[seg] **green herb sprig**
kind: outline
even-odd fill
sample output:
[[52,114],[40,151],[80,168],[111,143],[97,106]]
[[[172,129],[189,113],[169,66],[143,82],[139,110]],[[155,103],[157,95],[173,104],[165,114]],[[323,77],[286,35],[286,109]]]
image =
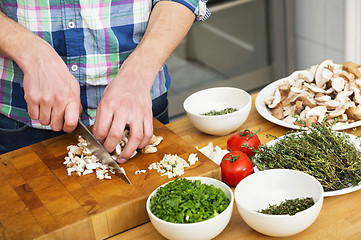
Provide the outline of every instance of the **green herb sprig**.
[[325,191],[337,190],[352,186],[358,185],[361,180],[361,152],[350,140],[349,136],[343,133],[332,131],[332,127],[325,122],[320,124],[313,124],[308,131],[299,131],[296,133],[287,133],[283,138],[276,142],[273,146],[261,145],[256,152],[255,157],[251,159],[259,170],[272,169],[277,168],[298,170],[309,174],[315,177],[321,184]]
[[270,204],[268,208],[260,210],[258,212],[266,214],[275,215],[294,215],[298,212],[300,212],[309,208],[315,204],[314,199],[310,197],[306,197],[308,198],[303,198],[287,199],[279,204],[270,205],[272,204]]
[[239,111],[238,110],[237,108],[225,108],[225,109],[218,111],[214,110],[208,111],[210,112],[203,113],[200,115],[210,116],[214,116],[223,115],[235,112],[235,111]]
[[159,218],[166,221],[176,223],[192,223],[204,221],[218,215],[226,209],[230,203],[230,201],[225,194],[220,188],[217,188],[213,185],[202,184],[200,180],[194,180],[194,181],[183,178],[177,178],[157,190],[156,194],[150,199],[150,208],[152,213]]

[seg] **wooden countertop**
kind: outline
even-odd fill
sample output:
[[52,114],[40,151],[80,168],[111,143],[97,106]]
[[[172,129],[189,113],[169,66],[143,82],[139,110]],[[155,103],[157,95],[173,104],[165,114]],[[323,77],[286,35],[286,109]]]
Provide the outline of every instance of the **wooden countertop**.
[[[361,239],[361,190],[343,195],[331,197],[326,197],[320,214],[314,223],[308,228],[302,232],[287,239]],[[218,137],[204,134],[195,129],[186,118],[184,118],[166,125],[174,132],[195,147],[204,147],[210,142],[225,149],[227,140],[229,135]],[[234,207],[233,214],[228,225],[222,233],[214,239],[271,239],[271,237],[266,236],[255,231],[248,226],[243,220],[239,214],[235,205]],[[289,129],[278,126],[266,120],[257,113],[254,104],[256,93],[252,95],[253,102],[251,111],[247,121],[240,127],[243,129],[258,130],[261,126],[261,130],[258,135],[262,143],[266,143],[272,139],[265,138],[267,133],[279,136],[284,135]],[[135,228],[128,230],[109,239],[114,240],[120,240],[147,239],[151,240],[164,239],[155,229],[150,222],[148,222]],[[357,130],[361,133],[361,126]],[[352,134],[352,130],[346,131]]]

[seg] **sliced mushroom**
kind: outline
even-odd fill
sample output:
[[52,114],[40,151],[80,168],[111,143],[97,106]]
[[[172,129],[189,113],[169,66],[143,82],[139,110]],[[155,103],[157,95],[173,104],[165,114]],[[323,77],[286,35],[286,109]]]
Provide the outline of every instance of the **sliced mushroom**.
[[350,107],[354,106],[355,104],[355,103],[351,101],[348,97],[344,95],[344,96],[341,95],[338,100],[339,100],[339,105],[335,110],[331,111],[328,112],[328,118],[334,118],[340,116],[340,115],[345,113],[346,110]]
[[353,99],[356,103],[361,104],[361,89],[360,89],[358,84],[356,84],[356,81],[350,81],[348,85],[349,85],[349,89],[354,92],[354,97]]
[[304,106],[308,106],[308,107],[312,108],[318,105],[317,104],[316,102],[308,92],[305,92],[299,97],[300,98],[298,99],[302,101]]
[[354,81],[355,79],[355,75],[349,72],[343,70],[340,74],[338,74],[339,76],[343,78],[347,81]]
[[295,114],[299,115],[301,113],[303,106],[303,105],[302,101],[296,101],[295,106]]
[[333,63],[333,64],[329,66],[331,71],[335,74],[339,74],[342,73],[343,69],[343,65],[341,64],[337,64]]
[[119,155],[121,152],[121,148],[120,144],[117,144],[116,148],[115,149],[111,154],[112,155]]
[[161,136],[157,136],[153,135],[148,144],[148,145],[157,146],[160,144],[163,139],[163,137]]
[[306,115],[307,113],[310,109],[310,107],[306,106],[302,112],[300,114],[300,119],[305,121],[306,119]]
[[332,99],[334,100],[330,100],[325,102],[320,102],[318,103],[320,106],[324,106],[328,109],[326,110],[332,110],[336,109],[339,105],[339,101]]
[[331,70],[329,68],[330,65],[332,65],[333,61],[328,59],[326,60],[325,60],[320,64],[319,65],[316,71],[315,78],[315,82],[317,87],[322,87],[325,83],[329,81],[333,74]]
[[345,85],[345,81],[344,78],[340,77],[335,77],[337,78],[331,78],[331,85],[332,87],[335,91],[340,92],[344,89]]
[[287,78],[284,78],[283,83],[284,84],[291,86],[294,84],[295,80],[289,77],[285,77]]
[[349,98],[347,98],[353,94],[353,91],[341,91],[343,92],[339,92],[336,97],[337,100],[344,99],[349,100]]
[[297,88],[302,89],[302,84],[303,86],[304,80],[303,79],[299,79],[295,81],[294,82],[292,85],[292,86]]
[[295,80],[299,80],[300,79],[307,82],[312,82],[314,78],[314,76],[310,71],[306,70],[302,70],[300,71],[296,71],[291,74],[290,77]]
[[309,84],[308,83],[304,83],[304,86],[308,88],[310,90],[315,93],[323,93],[324,91],[325,90],[317,86],[313,83]]
[[326,102],[331,100],[332,99],[331,96],[323,94],[324,93],[317,93],[314,98],[317,102]]
[[344,69],[349,72],[355,75],[357,79],[361,77],[361,72],[359,70],[360,65],[359,67],[359,65],[353,62],[347,62],[343,63],[343,69]]
[[327,111],[327,108],[324,106],[316,106],[318,107],[311,108],[306,114],[306,118],[315,117],[317,117],[317,122],[321,123],[324,119]]
[[361,106],[359,105],[357,106],[353,106],[347,109],[346,112],[347,115],[349,119],[357,120],[361,119]]
[[278,87],[278,88],[280,92],[281,98],[280,102],[281,101],[282,101],[288,97],[290,90],[290,85],[284,84],[283,84]]
[[315,76],[318,66],[318,64],[314,65],[313,65],[308,69],[313,75],[314,76]]
[[154,146],[148,145],[150,146],[147,146],[141,149],[140,152],[143,153],[153,153],[157,152],[157,148]]
[[293,116],[295,112],[295,105],[293,105],[291,106],[286,109],[282,108],[284,109],[283,116],[286,117],[290,115]]
[[305,119],[306,125],[307,126],[312,126],[312,124],[317,122],[318,120],[319,119],[315,116],[313,116]]
[[290,91],[288,97],[282,102],[283,106],[286,106],[294,102],[295,101],[304,94],[305,91],[299,88],[292,86],[290,89]]
[[284,122],[290,124],[294,124],[295,123],[295,119],[294,116],[290,115],[287,116],[287,117],[283,119]]
[[283,109],[282,104],[278,104],[276,107],[271,109],[271,112],[272,116],[273,116],[278,119],[281,120],[284,118],[283,111],[284,113]]
[[358,87],[361,88],[361,79],[356,79],[355,82]]
[[267,106],[270,108],[274,108],[280,103],[281,99],[281,94],[278,88],[277,87],[274,94],[274,98],[275,97],[270,105]]
[[293,86],[290,88],[290,91],[296,94],[301,94],[305,91],[303,89]]
[[269,96],[270,97],[266,97],[264,100],[264,104],[268,106],[272,104],[272,103],[275,98],[275,96]]

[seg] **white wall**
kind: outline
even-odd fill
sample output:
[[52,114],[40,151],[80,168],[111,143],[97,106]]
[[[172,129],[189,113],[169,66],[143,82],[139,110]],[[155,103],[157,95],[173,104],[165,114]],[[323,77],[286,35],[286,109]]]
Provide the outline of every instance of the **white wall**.
[[325,59],[331,59],[336,63],[341,63],[345,61],[344,39],[345,33],[345,0],[294,0],[294,4],[295,8],[294,12],[295,16],[294,26],[294,33],[296,48],[296,69],[306,69],[312,65],[320,63]]

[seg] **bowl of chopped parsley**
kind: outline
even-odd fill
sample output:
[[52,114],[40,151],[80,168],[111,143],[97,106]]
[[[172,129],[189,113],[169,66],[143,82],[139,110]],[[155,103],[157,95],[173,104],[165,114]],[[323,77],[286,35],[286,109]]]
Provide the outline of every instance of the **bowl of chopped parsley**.
[[257,172],[245,178],[236,186],[234,194],[238,211],[245,222],[253,229],[263,234],[275,237],[285,237],[297,234],[312,225],[320,213],[323,204],[324,192],[323,188],[319,181],[314,177],[306,173],[300,171],[287,169],[272,169]]
[[250,94],[242,89],[230,87],[216,87],[202,90],[194,93],[187,97],[183,104],[183,107],[189,120],[195,128],[202,132],[213,135],[225,135],[237,129],[246,121],[251,109],[252,100]]
[[231,217],[234,203],[233,191],[225,184],[217,179],[205,177],[188,177],[186,178],[178,178],[163,185],[154,190],[147,199],[146,206],[147,212],[152,224],[161,235],[168,239],[184,239],[191,240],[212,239],[221,233],[227,225]]

